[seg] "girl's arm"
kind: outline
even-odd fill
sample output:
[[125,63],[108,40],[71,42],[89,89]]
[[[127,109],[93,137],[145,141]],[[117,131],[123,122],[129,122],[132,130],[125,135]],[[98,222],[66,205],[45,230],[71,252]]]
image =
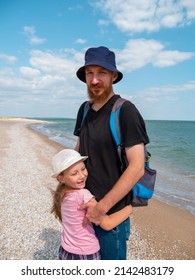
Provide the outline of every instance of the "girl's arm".
[[131,205],[127,205],[127,206],[120,210],[110,215],[107,215],[105,216],[100,224],[100,225],[104,230],[108,230],[107,231],[112,229],[124,221],[128,218],[131,213],[132,215],[132,207]]

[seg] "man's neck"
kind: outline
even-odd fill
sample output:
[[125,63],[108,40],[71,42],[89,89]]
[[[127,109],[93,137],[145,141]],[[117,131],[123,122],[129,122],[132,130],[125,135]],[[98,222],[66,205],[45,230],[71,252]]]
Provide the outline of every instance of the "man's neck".
[[114,96],[114,92],[111,92],[109,96],[105,99],[100,101],[93,102],[93,103],[92,107],[94,111],[97,111],[105,105],[112,96]]

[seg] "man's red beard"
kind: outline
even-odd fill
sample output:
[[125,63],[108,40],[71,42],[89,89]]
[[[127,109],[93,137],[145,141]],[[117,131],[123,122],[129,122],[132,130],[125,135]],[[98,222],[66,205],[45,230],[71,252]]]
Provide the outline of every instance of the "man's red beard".
[[[91,101],[91,102],[96,103],[102,103],[106,101],[107,101],[107,100],[109,96],[112,91],[112,86],[107,87],[109,88],[104,89],[100,95],[97,94],[97,95],[93,93],[93,89],[98,89],[98,86],[93,86],[89,87],[88,85],[87,89],[88,87],[88,95]],[[100,87],[100,90],[102,90],[102,87]]]

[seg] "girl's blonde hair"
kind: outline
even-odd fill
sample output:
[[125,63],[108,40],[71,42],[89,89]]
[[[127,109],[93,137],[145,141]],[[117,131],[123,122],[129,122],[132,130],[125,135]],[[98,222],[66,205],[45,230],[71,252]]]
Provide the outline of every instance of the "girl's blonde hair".
[[61,205],[62,201],[66,194],[70,192],[70,190],[66,188],[66,187],[64,183],[59,183],[57,186],[56,190],[51,190],[51,192],[53,200],[53,205],[52,205],[50,213],[53,214],[54,214],[55,218],[62,222],[61,209]]

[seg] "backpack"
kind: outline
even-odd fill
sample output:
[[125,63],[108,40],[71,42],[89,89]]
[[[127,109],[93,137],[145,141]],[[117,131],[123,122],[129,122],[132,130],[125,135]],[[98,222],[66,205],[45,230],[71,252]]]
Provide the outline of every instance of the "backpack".
[[[131,199],[130,204],[135,207],[142,206],[147,206],[148,204],[148,200],[151,199],[154,193],[154,186],[155,184],[157,171],[149,167],[149,162],[151,158],[151,154],[148,152],[146,148],[145,149],[145,170],[144,174],[137,183],[136,183],[131,191]],[[122,98],[118,98],[115,102],[112,109],[110,116],[110,125],[111,133],[113,137],[117,150],[118,155],[121,165],[121,169],[123,173],[124,171],[128,165],[128,162],[126,158],[125,149],[123,146],[123,143],[121,143],[121,136],[119,116],[120,116],[120,110],[123,103],[128,100]],[[90,107],[90,101],[87,101],[84,106],[83,116],[81,124],[81,128],[88,111]]]

